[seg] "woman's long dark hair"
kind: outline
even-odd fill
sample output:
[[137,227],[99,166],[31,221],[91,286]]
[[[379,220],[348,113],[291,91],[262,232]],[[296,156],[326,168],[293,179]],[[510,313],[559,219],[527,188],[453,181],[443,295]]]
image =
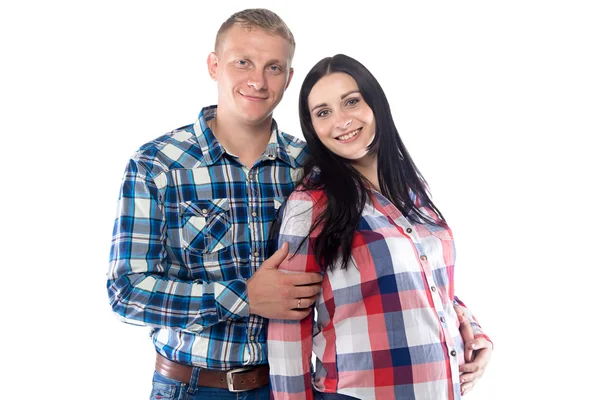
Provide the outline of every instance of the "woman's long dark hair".
[[[351,257],[351,246],[354,234],[358,227],[361,215],[369,194],[366,180],[352,165],[349,160],[338,156],[325,147],[319,139],[313,127],[308,102],[309,94],[316,83],[325,76],[337,72],[346,73],[355,80],[362,96],[374,113],[376,128],[375,137],[368,149],[369,154],[377,154],[378,180],[382,194],[388,199],[410,220],[416,223],[430,223],[446,227],[446,223],[441,213],[433,203],[427,191],[425,180],[418,170],[401,140],[393,119],[388,101],[379,83],[366,67],[356,60],[342,54],[320,60],[310,71],[301,86],[299,104],[299,111],[301,127],[312,158],[305,170],[306,175],[316,166],[321,171],[314,178],[305,180],[304,185],[306,190],[321,189],[325,192],[327,201],[326,208],[311,227],[311,233],[317,226],[322,225],[322,229],[315,239],[313,251],[324,272],[328,267],[333,269],[335,260],[341,255],[341,268],[346,269]],[[435,219],[418,209],[415,199],[411,200],[411,190],[416,196],[420,207],[426,207],[436,214]]]

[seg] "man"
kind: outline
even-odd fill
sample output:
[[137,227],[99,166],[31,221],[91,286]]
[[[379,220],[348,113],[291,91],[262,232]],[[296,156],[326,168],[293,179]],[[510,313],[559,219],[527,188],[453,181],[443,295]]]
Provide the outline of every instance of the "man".
[[113,238],[108,281],[109,298],[114,311],[127,323],[150,326],[157,354],[152,398],[175,398],[187,390],[189,398],[237,398],[237,391],[244,391],[249,398],[269,399],[268,371],[266,356],[265,318],[300,319],[307,315],[319,292],[320,274],[284,274],[276,269],[287,254],[287,244],[268,259],[268,239],[269,229],[280,205],[291,192],[307,159],[303,142],[280,131],[271,116],[294,75],[291,64],[295,48],[293,35],[283,21],[273,12],[262,9],[251,9],[236,13],[223,23],[217,35],[214,52],[207,59],[209,74],[218,84],[218,105],[203,108],[196,123],[173,131],[141,147],[130,160],[123,180]]
[[[174,131],[143,146],[131,159],[124,178],[112,245],[108,289],[112,307],[126,322],[150,326],[157,353],[157,370],[165,377],[182,383],[155,380],[155,397],[174,386],[200,396],[213,385],[227,393],[231,390],[255,390],[268,399],[268,373],[265,349],[265,317],[300,319],[306,315],[319,290],[320,274],[292,275],[281,274],[275,269],[288,253],[285,247],[267,260],[268,228],[282,202],[291,191],[306,159],[303,142],[279,131],[271,116],[293,76],[291,65],[295,47],[293,35],[278,16],[268,10],[247,10],[235,14],[224,23],[217,36],[214,52],[207,57],[209,73],[218,83],[218,107],[204,107],[196,124]],[[234,371],[240,366],[256,366],[244,372]]]

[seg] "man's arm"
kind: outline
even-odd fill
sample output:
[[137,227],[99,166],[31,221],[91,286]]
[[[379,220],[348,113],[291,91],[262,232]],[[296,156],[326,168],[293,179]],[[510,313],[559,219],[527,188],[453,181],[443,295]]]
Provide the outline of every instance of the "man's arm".
[[183,281],[164,277],[166,256],[164,245],[166,232],[166,219],[159,193],[160,185],[150,175],[148,169],[137,159],[132,159],[128,165],[122,183],[110,254],[110,262],[107,287],[110,303],[113,309],[125,322],[153,327],[199,331],[222,321],[247,317],[250,312],[267,318],[300,319],[307,315],[308,311],[295,309],[298,298],[304,298],[305,307],[313,304],[320,287],[321,274],[300,274],[293,277],[276,270],[287,254],[287,245],[265,261],[249,280],[239,279],[229,281],[208,283]]
[[151,177],[148,170],[139,159],[133,158],[129,163],[123,178],[112,240],[107,287],[110,303],[113,309],[125,322],[154,327],[198,331],[221,321],[246,317],[249,313],[245,281],[241,279],[222,282],[206,283],[185,281],[164,277],[165,268],[164,261],[167,257],[164,246],[166,233],[166,221],[163,204],[160,200],[160,183]]

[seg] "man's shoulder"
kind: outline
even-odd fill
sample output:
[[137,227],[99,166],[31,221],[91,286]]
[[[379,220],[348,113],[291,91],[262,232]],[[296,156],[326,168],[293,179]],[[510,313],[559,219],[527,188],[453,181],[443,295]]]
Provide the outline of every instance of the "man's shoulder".
[[299,138],[281,131],[279,131],[283,147],[285,151],[291,158],[292,165],[296,168],[303,167],[308,161],[308,149],[305,141]]
[[140,146],[136,152],[132,155],[132,160],[146,164],[150,170],[161,170],[165,171],[174,168],[188,168],[201,162],[202,158],[202,153],[194,130],[194,126],[191,124],[173,130],[154,139]]
[[158,137],[140,146],[136,153],[148,154],[148,155],[165,150],[163,149],[170,145],[180,145],[189,141],[195,137],[192,124],[190,124],[173,130]]
[[304,147],[306,146],[306,142],[302,139],[282,131],[280,131],[281,136],[283,141],[284,141],[284,145],[288,145],[300,147]]

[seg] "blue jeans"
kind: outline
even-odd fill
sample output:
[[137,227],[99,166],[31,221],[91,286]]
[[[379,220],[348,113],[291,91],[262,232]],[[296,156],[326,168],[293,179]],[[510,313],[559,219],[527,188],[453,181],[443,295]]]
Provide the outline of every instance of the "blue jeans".
[[313,390],[315,400],[359,400],[355,398],[350,396],[349,396],[337,393],[323,393],[316,390]]
[[183,383],[163,376],[155,372],[153,378],[153,385],[150,400],[201,400],[205,399],[216,400],[270,400],[270,385],[266,385],[260,388],[244,392],[233,393],[225,389],[198,386],[194,389]]

